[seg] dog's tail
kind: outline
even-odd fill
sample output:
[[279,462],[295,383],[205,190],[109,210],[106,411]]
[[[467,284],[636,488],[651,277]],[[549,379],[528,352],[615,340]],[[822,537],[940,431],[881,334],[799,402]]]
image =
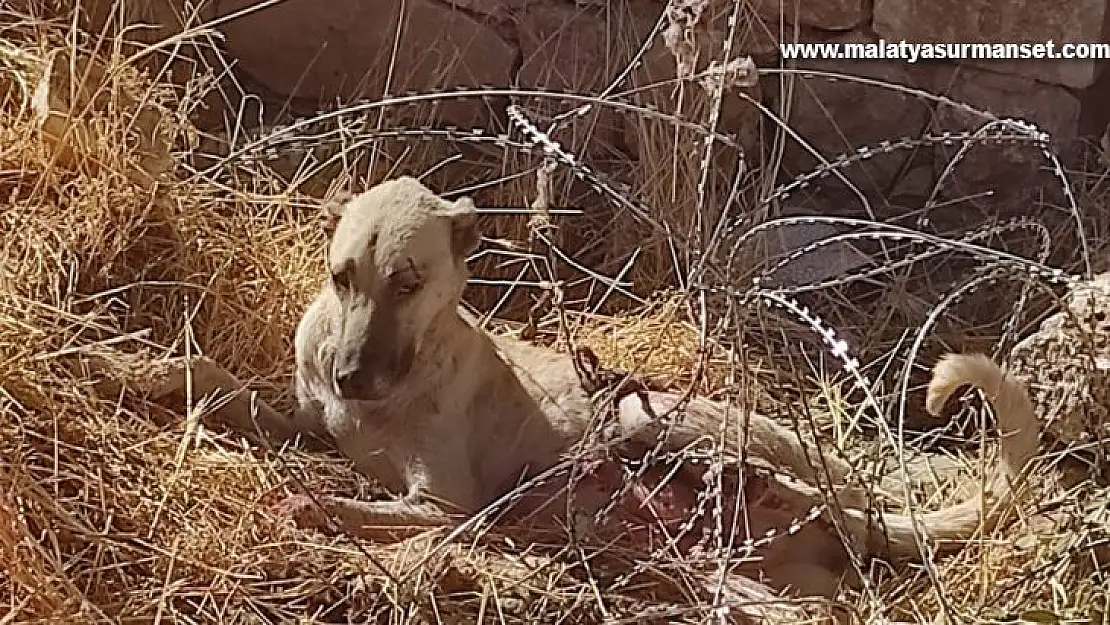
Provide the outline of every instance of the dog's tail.
[[[1000,461],[987,478],[984,490],[955,505],[918,516],[920,531],[928,541],[942,541],[937,547],[945,549],[959,548],[958,542],[969,540],[981,526],[986,532],[993,528],[1009,505],[1014,502],[1024,479],[1027,466],[1037,453],[1040,438],[1039,422],[1026,389],[1022,383],[983,354],[948,354],[937,363],[927,392],[926,409],[935,416],[941,411],[949,397],[961,386],[974,385],[986,394],[995,414],[1000,435]],[[850,533],[854,538],[866,540],[870,551],[884,551],[894,558],[916,559],[920,554],[913,518],[902,515],[882,515],[882,522],[875,522],[860,510],[845,510],[845,518]]]

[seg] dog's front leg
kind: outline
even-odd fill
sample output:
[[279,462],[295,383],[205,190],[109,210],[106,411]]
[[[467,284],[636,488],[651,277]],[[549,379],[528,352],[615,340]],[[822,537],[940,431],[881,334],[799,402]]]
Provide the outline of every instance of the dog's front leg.
[[230,394],[227,398],[218,400],[215,413],[228,421],[233,428],[256,442],[282,443],[294,437],[300,431],[293,420],[276,410],[260,399],[252,404],[250,393],[241,382],[219,364],[205,356],[188,358],[177,357],[158,362],[156,381],[150,393],[153,398],[159,398],[175,393],[183,393],[189,390],[194,397]]
[[414,497],[408,497],[398,500],[366,501],[350,498],[329,496],[314,498],[304,495],[296,495],[288,498],[279,505],[278,512],[294,519],[300,527],[310,527],[324,531],[341,531],[364,539],[394,541],[418,534],[431,528],[448,526],[455,520],[436,504]]
[[87,353],[83,364],[93,373],[104,375],[98,386],[110,393],[117,394],[126,386],[143,393],[152,399],[158,399],[174,394],[188,394],[193,398],[216,397],[213,413],[256,443],[270,442],[279,444],[293,437],[304,428],[260,399],[252,404],[251,394],[239,380],[216,362],[206,356],[182,357],[155,360],[139,355],[107,350]]

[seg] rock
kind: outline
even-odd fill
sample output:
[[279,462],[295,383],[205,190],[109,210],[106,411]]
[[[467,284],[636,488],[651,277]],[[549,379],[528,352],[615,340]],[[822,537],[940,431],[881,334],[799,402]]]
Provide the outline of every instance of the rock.
[[[516,54],[515,47],[503,40],[494,29],[481,23],[462,11],[431,0],[407,0],[403,3],[390,0],[289,0],[220,25],[230,52],[238,60],[238,67],[277,93],[327,102],[381,97],[387,86],[390,94],[463,86],[508,85]],[[458,101],[437,106],[441,123],[485,126],[485,104],[479,101]],[[255,0],[224,0],[219,7],[222,16],[255,4]],[[405,12],[400,39],[395,37],[402,8]]]
[[[951,42],[978,43],[1027,42],[1032,43],[1055,42],[1057,51],[1064,42],[1087,43],[1105,41],[1104,23],[1107,16],[1107,3],[1103,0],[1079,0],[1063,3],[1052,0],[875,0],[873,16],[873,30],[886,40],[902,40],[918,42]],[[1035,78],[1042,81],[1081,89],[1094,82],[1102,66],[1093,60],[1020,59],[1016,60],[968,60],[964,62],[1001,72],[1013,73]]]
[[[655,2],[639,1],[618,5],[604,6],[534,3],[520,12],[516,19],[523,63],[516,79],[520,85],[562,91],[598,93],[623,72],[653,30],[662,7]],[[642,59],[642,63],[618,89],[622,91],[647,86],[634,97],[640,101],[667,111],[676,109],[676,90],[673,81],[677,74],[676,61],[662,36],[656,36]],[[568,132],[560,138],[593,155],[604,153],[609,144],[621,146],[624,153],[634,155],[640,153],[643,136],[652,134],[638,117],[602,109],[586,118],[590,138],[587,144]],[[700,16],[693,34],[698,71],[705,70],[712,61],[720,58],[726,33],[728,12],[718,6]],[[758,112],[732,90],[726,88],[718,129],[742,135],[745,145],[755,146],[752,132]],[[739,28],[733,48],[734,58],[754,52],[765,52],[775,47],[768,34],[757,35],[750,20],[744,20],[752,28]],[[696,83],[688,83],[683,91],[685,115],[697,117],[701,108],[693,103],[705,95]],[[749,95],[759,100],[758,87],[746,89]],[[674,138],[663,138],[669,146]],[[613,32],[623,33],[620,37],[612,37]]]
[[1110,124],[1110,72],[1102,72],[1097,80],[1080,94],[1082,111],[1080,133],[1086,136],[1101,137]]
[[[769,275],[763,286],[774,288],[812,284],[843,275],[870,262],[870,258],[849,242],[840,241],[819,247],[793,260]],[[845,229],[826,223],[798,223],[770,229],[766,235],[768,263],[763,268],[768,269],[786,258],[808,246],[843,233]]]
[[[1026,78],[967,67],[947,67],[934,74],[934,87],[936,91],[952,99],[1000,116],[1022,118],[1034,123],[1042,130],[1047,132],[1061,145],[1077,137],[1081,102],[1068,89]],[[951,105],[939,104],[937,110],[940,127],[946,129],[973,126],[983,121],[977,116]]]
[[[658,8],[635,4],[610,7],[576,6],[558,3],[533,3],[517,14],[516,21],[523,62],[517,77],[522,84],[560,90],[601,90],[624,69],[651,33],[657,17]],[[609,36],[613,32],[620,33],[619,37]]]
[[1008,363],[1012,372],[1025,384],[1044,427],[1045,438],[1066,446],[1085,455],[1097,447],[1096,442],[1110,436],[1110,329],[1110,274],[1101,274],[1071,286],[1063,299],[1062,310],[1044,319],[1036,331],[1023,339],[1012,349]]
[[831,31],[841,31],[850,30],[861,24],[868,16],[863,0],[825,0],[817,2],[798,2],[794,0],[755,0],[753,4],[760,15],[769,18],[772,25],[777,23],[780,15],[787,23],[804,25]]
[[[931,113],[931,106],[923,100],[903,92],[853,81],[815,77],[794,81],[792,101],[786,123],[827,160],[832,161],[839,155],[851,153],[864,146],[873,146],[887,140],[919,136],[926,125]],[[797,60],[797,68],[847,74],[900,85],[911,86],[925,81],[932,70],[889,61],[853,61],[849,68],[842,60]],[[882,198],[912,153],[908,149],[874,156],[840,171],[865,195]],[[783,156],[783,171],[789,178],[815,170],[819,161],[794,139],[788,137]],[[851,33],[826,40],[831,43],[860,43],[874,40],[860,33]],[[830,176],[819,185],[827,189],[844,189],[844,184]]]
[[892,201],[899,198],[927,198],[933,190],[936,180],[934,160],[931,155],[922,150],[922,158],[915,158],[906,169],[905,173],[896,180],[890,194]]
[[[776,13],[774,22],[770,22],[760,13],[744,2],[737,20],[735,37],[732,50],[733,54],[748,55],[758,58],[765,57],[778,58],[779,32]],[[699,43],[699,54],[704,57],[703,61],[720,58],[724,42],[729,31],[729,18],[732,13],[734,4],[730,2],[716,2],[709,5],[699,21],[699,29],[703,34]],[[755,6],[765,2],[769,6],[774,4],[774,0],[760,0]],[[791,33],[787,32],[787,38],[791,38]]]
[[[762,84],[758,83],[747,87],[726,86],[722,98],[717,130],[736,135],[749,157],[755,154],[760,114],[751,101],[762,102]],[[713,65],[724,65],[722,57],[728,32],[728,20],[731,8],[731,3],[719,3],[701,16],[695,28],[689,33],[693,46],[693,58],[688,60],[692,73],[704,73]],[[732,45],[730,62],[745,65],[748,61],[747,57],[766,57],[773,51],[777,57],[777,43],[769,32],[758,23],[758,18],[750,13],[740,18]],[[666,36],[660,35],[645,56],[643,66],[637,74],[640,85],[665,83],[679,76],[680,68],[674,52],[668,47]],[[706,115],[706,89],[697,83],[691,82],[684,85],[682,109],[686,116]],[[678,102],[678,91],[668,87],[663,89],[653,89],[651,104],[663,110],[674,111]],[[638,141],[635,130],[631,129],[627,133],[629,143],[634,146]]]
[[526,4],[527,0],[446,0],[450,5],[475,13],[498,18],[505,18],[512,15],[513,13]]
[[[656,18],[649,11],[633,12],[635,5],[615,6],[611,8],[550,3],[535,3],[522,10],[515,18],[523,63],[516,77],[519,86],[553,91],[597,94],[606,88],[624,69],[634,57],[645,39],[652,33]],[[622,114],[609,107],[597,107],[587,115],[557,136],[558,140],[580,152],[585,151],[590,155],[611,154],[614,148],[619,149],[623,127]],[[545,112],[560,113],[569,109],[571,104],[559,102]],[[544,108],[540,102],[531,101],[526,104],[532,110]],[[611,37],[610,32],[622,33],[621,37]],[[623,91],[629,87],[625,84],[618,88]]]
[[[934,92],[999,116],[1026,119],[1051,135],[1055,149],[1065,152],[1078,134],[1080,101],[1063,87],[1037,82],[1029,79],[966,67],[944,68],[936,74]],[[971,148],[943,182],[943,195],[947,197],[965,197],[991,190],[994,194],[992,204],[1001,205],[1029,200],[1041,192],[1040,187],[1060,188],[1051,172],[1043,171],[1044,159],[1039,149],[1030,145],[989,145],[979,144]],[[975,130],[987,121],[979,116],[951,105],[938,104],[934,123],[938,132]],[[937,171],[943,171],[960,146],[937,149]],[[1021,180],[1023,184],[1013,184],[1013,180]]]

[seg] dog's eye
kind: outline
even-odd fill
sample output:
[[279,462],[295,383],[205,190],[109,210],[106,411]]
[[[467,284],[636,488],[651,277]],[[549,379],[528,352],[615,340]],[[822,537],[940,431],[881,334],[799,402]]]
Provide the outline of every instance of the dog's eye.
[[394,290],[397,295],[403,296],[412,295],[422,287],[422,283],[419,278],[406,271],[405,275],[399,279],[394,281]]
[[352,273],[350,264],[332,272],[331,277],[334,286],[339,289],[344,290],[349,289],[352,281]]
[[423,285],[422,277],[412,268],[408,268],[395,272],[388,277],[393,291],[398,296],[408,296],[417,292]]

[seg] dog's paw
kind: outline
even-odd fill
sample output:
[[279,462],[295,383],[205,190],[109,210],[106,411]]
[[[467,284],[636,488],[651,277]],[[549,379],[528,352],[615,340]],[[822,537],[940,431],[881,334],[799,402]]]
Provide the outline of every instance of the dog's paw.
[[277,503],[270,508],[277,516],[293,520],[297,527],[304,529],[315,529],[323,531],[333,530],[333,524],[327,511],[328,497],[318,497],[314,499],[306,495],[292,495]]

